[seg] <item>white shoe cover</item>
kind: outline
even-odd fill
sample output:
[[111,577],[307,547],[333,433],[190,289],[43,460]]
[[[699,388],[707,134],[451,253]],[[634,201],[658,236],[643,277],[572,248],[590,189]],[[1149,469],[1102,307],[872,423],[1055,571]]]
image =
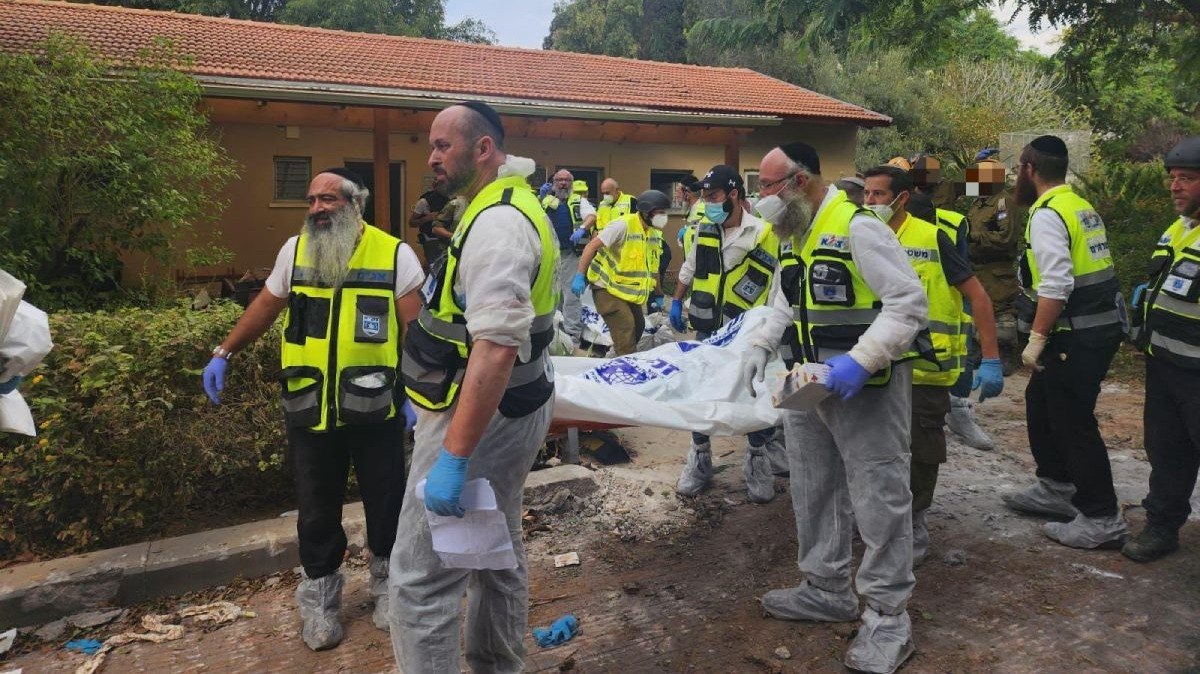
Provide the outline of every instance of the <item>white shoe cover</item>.
[[1043,531],[1050,538],[1061,544],[1071,547],[1085,549],[1116,549],[1122,547],[1129,536],[1128,530],[1120,515],[1105,517],[1088,517],[1080,513],[1070,523],[1050,522],[1043,525]]
[[960,437],[968,446],[981,450],[994,450],[994,443],[991,437],[979,427],[974,418],[970,401],[966,399],[951,396],[951,411],[946,417],[947,424],[951,431]]
[[743,471],[749,500],[755,503],[764,504],[774,499],[775,495],[774,483],[775,479],[771,466],[764,447],[755,447],[747,445],[743,465]]
[[698,446],[693,444],[687,456],[684,467],[677,482],[676,490],[679,494],[687,496],[694,496],[700,493],[712,480],[714,473],[712,464],[711,445],[707,442]]
[[802,620],[828,622],[846,622],[855,620],[859,614],[858,599],[849,588],[842,592],[830,592],[814,586],[806,579],[799,587],[768,591],[760,600],[763,609],[772,617],[789,620]]
[[315,579],[303,577],[295,592],[295,597],[302,621],[302,639],[312,650],[317,651],[332,648],[339,644],[344,635],[339,616],[344,579],[343,574],[339,571],[332,574]]
[[895,615],[883,615],[868,606],[862,615],[862,623],[845,656],[844,664],[851,670],[876,674],[890,674],[898,669],[915,651],[912,635],[911,621],[906,611]]
[[380,630],[389,631],[389,599],[387,586],[389,559],[385,557],[373,556],[369,563],[369,594],[373,599],[374,605],[372,617],[373,624]]

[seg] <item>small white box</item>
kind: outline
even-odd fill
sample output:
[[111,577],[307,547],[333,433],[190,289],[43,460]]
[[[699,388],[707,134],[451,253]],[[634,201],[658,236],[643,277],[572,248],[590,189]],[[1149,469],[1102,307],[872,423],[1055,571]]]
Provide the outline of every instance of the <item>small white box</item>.
[[773,403],[776,408],[804,411],[813,409],[827,396],[831,393],[825,386],[830,370],[829,366],[822,363],[797,363],[783,378],[780,388],[773,396]]

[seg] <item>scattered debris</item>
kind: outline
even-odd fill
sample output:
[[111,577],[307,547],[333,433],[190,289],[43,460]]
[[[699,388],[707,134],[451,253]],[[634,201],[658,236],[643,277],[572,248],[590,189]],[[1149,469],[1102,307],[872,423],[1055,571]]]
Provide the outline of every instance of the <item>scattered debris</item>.
[[66,618],[67,623],[79,629],[89,629],[101,626],[110,623],[122,616],[126,612],[122,609],[118,609],[88,611],[75,614]]
[[944,553],[943,560],[946,565],[954,567],[964,565],[968,559],[965,551],[960,549],[952,549]]
[[628,594],[633,595],[639,594],[643,590],[640,584],[636,582],[630,582],[632,583],[627,583],[622,586],[623,591]]
[[40,641],[51,642],[58,641],[66,631],[67,624],[65,619],[59,619],[49,623],[45,624],[33,633]]
[[791,658],[791,653],[786,647],[780,646],[774,650],[774,655],[780,659],[787,660]]
[[17,635],[17,630],[14,628],[0,634],[0,655],[2,655],[12,648]]
[[581,563],[577,552],[568,552],[570,553],[559,554],[554,557],[554,563],[556,568],[560,568],[568,566],[577,566]]
[[548,628],[536,628],[532,630],[532,635],[539,646],[546,648],[554,647],[565,643],[578,634],[579,628],[578,620],[573,614],[566,614],[552,623]]
[[1070,565],[1076,569],[1095,575],[1102,577],[1123,580],[1127,579],[1124,576],[1116,573],[1107,571],[1085,564],[1074,563]]
[[170,614],[160,615],[154,614],[143,616],[141,624],[146,631],[141,633],[127,632],[116,635],[108,639],[90,659],[76,669],[76,674],[93,674],[102,666],[109,651],[124,644],[139,641],[158,643],[180,639],[185,634],[185,627],[181,624],[174,624],[167,622],[172,619],[179,620],[191,617],[198,623],[208,623],[216,625],[232,622],[244,617],[253,618],[257,614],[242,609],[231,602],[220,601],[199,606],[188,607]]
[[77,639],[66,642],[65,649],[82,653],[88,655],[92,655],[100,651],[103,645],[101,641],[94,639]]

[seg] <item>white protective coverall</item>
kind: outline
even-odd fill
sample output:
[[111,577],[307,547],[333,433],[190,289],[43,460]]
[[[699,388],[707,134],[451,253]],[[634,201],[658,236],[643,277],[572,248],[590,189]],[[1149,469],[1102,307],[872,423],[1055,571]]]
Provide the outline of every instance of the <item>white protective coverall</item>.
[[[409,674],[460,672],[460,620],[462,595],[467,593],[466,660],[473,671],[522,672],[528,614],[528,581],[521,526],[523,485],[550,424],[553,398],[533,413],[516,419],[495,414],[470,458],[466,479],[488,478],[500,508],[505,514],[519,566],[510,570],[474,570],[444,567],[433,547],[424,503],[415,496],[415,487],[434,465],[457,405],[441,413],[418,410],[413,457],[390,564],[389,583],[392,611],[390,634],[400,671]],[[473,234],[465,240],[454,292],[465,298],[464,316],[471,339],[518,347],[518,358],[527,359],[531,353],[530,328],[535,314],[529,291],[541,259],[541,247],[536,230],[515,207],[497,206],[483,211],[472,224]],[[533,171],[533,161],[510,155],[498,176],[527,175]]]
[[[786,619],[848,621],[858,618],[858,600],[850,589],[851,541],[855,523],[866,547],[856,578],[857,591],[867,598],[862,627],[847,654],[847,665],[868,671],[892,671],[911,651],[911,625],[904,610],[915,583],[912,567],[910,466],[911,365],[895,365],[891,383],[881,388],[866,387],[847,402],[831,395],[810,412],[785,411],[786,447],[790,465],[790,484],[798,536],[798,564],[807,581],[797,588],[771,591],[761,599],[769,614]],[[882,302],[882,311],[848,354],[868,372],[879,371],[908,350],[915,336],[927,323],[927,298],[893,231],[871,214],[852,218],[849,238],[852,258],[867,285]],[[772,316],[750,342],[772,352],[779,346],[784,329],[793,322],[793,310],[779,287],[780,275],[776,273],[771,293]],[[821,204],[823,210],[837,190],[832,185]],[[824,362],[838,352],[822,349],[819,356]],[[797,251],[808,232],[794,236]]]

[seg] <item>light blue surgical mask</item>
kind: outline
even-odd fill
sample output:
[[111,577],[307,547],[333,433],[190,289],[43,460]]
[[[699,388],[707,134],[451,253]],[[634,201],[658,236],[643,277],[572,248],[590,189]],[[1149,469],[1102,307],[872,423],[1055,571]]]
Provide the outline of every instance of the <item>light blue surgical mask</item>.
[[705,217],[710,221],[718,225],[723,224],[729,214],[725,209],[725,203],[716,203],[706,202],[704,207]]

